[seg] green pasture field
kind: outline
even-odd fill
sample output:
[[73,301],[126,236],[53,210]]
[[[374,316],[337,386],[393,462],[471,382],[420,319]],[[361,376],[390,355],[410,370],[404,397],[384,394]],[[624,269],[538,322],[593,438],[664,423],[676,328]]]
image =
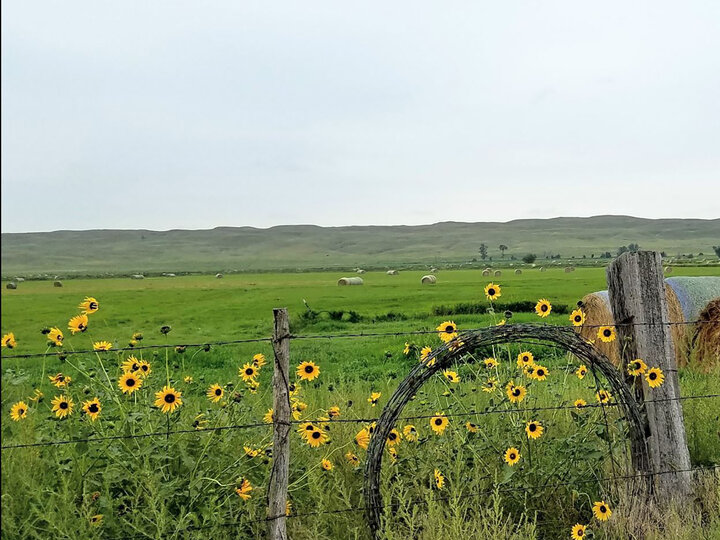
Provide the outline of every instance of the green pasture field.
[[[300,336],[429,331],[445,320],[454,320],[461,330],[496,324],[503,313],[449,314],[458,303],[488,304],[482,289],[490,280],[502,286],[501,303],[549,299],[556,308],[573,306],[584,294],[605,288],[604,268],[578,268],[575,272],[526,270],[520,276],[507,269],[500,278],[483,277],[478,270],[440,270],[436,286],[420,285],[421,272],[365,273],[363,286],[338,287],[336,273],[252,274],[166,278],[67,280],[61,289],[46,281],[23,282],[17,290],[2,290],[2,333],[14,332],[19,344],[14,351],[2,350],[2,445],[114,435],[139,435],[156,432],[259,422],[271,404],[272,349],[267,342],[198,347],[138,350],[134,354],[151,362],[152,373],[134,396],[121,395],[117,386],[121,361],[134,351],[93,353],[21,359],[4,356],[47,351],[43,327],[58,326],[65,334],[65,350],[87,350],[96,339],[126,347],[134,331],[144,334],[139,345],[192,344],[271,336],[273,307],[289,307],[293,333]],[[397,504],[387,515],[383,538],[567,538],[574,522],[590,524],[597,538],[629,538],[629,531],[650,538],[699,538],[720,534],[718,475],[698,486],[699,502],[693,513],[665,513],[661,532],[654,517],[637,520],[620,507],[605,526],[592,519],[592,500],[620,501],[622,488],[580,482],[622,471],[627,464],[622,421],[614,411],[586,410],[452,418],[445,435],[432,435],[426,419],[416,419],[420,441],[400,443],[396,463],[386,456],[383,467],[383,496]],[[5,449],[2,453],[2,538],[112,538],[136,535],[140,538],[256,538],[264,535],[265,499],[270,460],[265,453],[272,436],[266,427],[37,448]],[[376,417],[399,382],[417,363],[417,353],[403,354],[404,342],[435,347],[441,343],[436,334],[299,339],[291,341],[291,369],[305,359],[320,365],[320,378],[302,383],[299,398],[308,405],[301,419],[319,419],[331,405],[339,405],[343,419]],[[577,362],[561,351],[532,345],[531,350],[551,373],[547,382],[527,381],[514,364],[523,344],[476,352],[472,362],[457,369],[461,382],[454,386],[441,377],[427,385],[403,414],[419,416],[509,407],[503,389],[506,382],[523,380],[528,388],[527,408],[569,403],[581,397],[591,404],[604,381],[574,377]],[[293,513],[340,511],[288,520],[292,538],[366,538],[362,512],[342,513],[348,506],[361,506],[363,450],[352,441],[362,425],[347,423],[329,427],[330,443],[315,450],[293,435],[290,486]],[[720,464],[718,425],[718,400],[683,402],[691,459],[695,466]],[[691,367],[679,372],[683,395],[718,394],[720,369],[702,372]],[[66,323],[85,296],[94,296],[101,304],[86,333],[71,336]],[[182,392],[183,406],[166,416],[153,407],[154,393],[168,382]],[[261,371],[257,393],[250,392],[237,373],[258,352],[270,361]],[[480,361],[491,354],[502,361],[496,373],[501,388],[493,394],[480,391],[488,375]],[[75,414],[58,421],[50,410],[50,399],[65,392],[75,400]],[[98,396],[103,404],[102,417],[91,423],[79,410],[83,401]],[[543,438],[532,442],[521,436],[526,420],[541,420],[547,431]],[[9,408],[21,399],[30,404],[27,420],[11,422]],[[254,485],[253,498],[243,502],[234,492],[242,475]],[[514,444],[524,457],[513,469],[503,463],[501,453]],[[720,268],[678,268],[673,275],[720,275]],[[73,377],[68,390],[52,387],[47,376],[60,372]],[[217,382],[226,392],[220,404],[210,403],[204,392]],[[433,470],[442,471],[448,483],[442,491],[432,487]],[[509,322],[540,322],[536,314],[515,312]],[[569,326],[568,314],[553,314],[542,322]],[[351,467],[343,457],[349,450],[360,457],[361,467]],[[469,419],[480,424],[480,433],[469,433],[463,425]],[[327,473],[320,468],[321,457],[329,459],[335,467]],[[367,402],[371,392],[382,393],[377,408]],[[245,456],[244,446],[263,450],[257,458]],[[103,514],[102,527],[92,527],[90,516]],[[40,402],[28,401],[37,387],[45,396]],[[553,489],[537,488],[561,481],[571,485]],[[162,324],[173,327],[166,337],[159,332]],[[606,457],[612,449],[615,463]]]

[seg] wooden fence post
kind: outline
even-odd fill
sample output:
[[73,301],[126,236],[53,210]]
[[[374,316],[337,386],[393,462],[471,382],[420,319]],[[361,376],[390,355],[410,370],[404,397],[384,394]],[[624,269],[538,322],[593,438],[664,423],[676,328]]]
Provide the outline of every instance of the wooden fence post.
[[274,320],[273,342],[274,354],[273,399],[273,463],[270,478],[268,496],[269,536],[270,540],[287,540],[286,521],[286,510],[290,453],[290,441],[289,437],[291,412],[289,394],[289,373],[290,333],[288,312],[286,308],[277,308],[273,310]]
[[[673,470],[686,471],[691,468],[681,405],[675,352],[669,325],[663,323],[669,321],[668,306],[666,300],[661,257],[658,252],[641,251],[634,253],[624,253],[614,260],[607,269],[608,290],[621,354],[621,368],[625,374],[627,364],[634,359],[641,359],[650,367],[659,367],[665,375],[664,385],[651,389],[643,376],[636,378],[636,390],[644,403],[648,426],[646,436],[650,459],[650,472]],[[690,495],[692,488],[690,471],[653,476],[653,485],[657,499],[664,502],[674,499],[682,500]]]

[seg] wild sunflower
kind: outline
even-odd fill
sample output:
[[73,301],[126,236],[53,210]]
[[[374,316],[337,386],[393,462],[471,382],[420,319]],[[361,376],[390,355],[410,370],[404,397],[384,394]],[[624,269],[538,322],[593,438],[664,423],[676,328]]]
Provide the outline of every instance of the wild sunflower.
[[99,400],[96,396],[96,398],[83,402],[82,409],[86,414],[93,422],[97,419],[100,414],[101,410],[101,405]]
[[395,463],[398,457],[398,452],[396,448],[391,446],[386,446],[386,450],[387,450],[390,456],[393,463]]
[[577,309],[572,311],[569,317],[569,321],[570,320],[574,326],[581,326],[584,324],[586,317],[585,313],[581,309]]
[[24,401],[20,401],[12,405],[10,412],[11,419],[16,422],[27,417],[28,406]]
[[576,400],[575,400],[574,404],[575,408],[580,409],[585,407],[586,405],[587,407],[587,403],[584,399],[580,398]]
[[549,373],[547,368],[541,365],[535,365],[532,373],[530,377],[538,381],[544,381],[547,377]]
[[636,377],[646,372],[647,366],[642,359],[636,359],[627,364],[627,373],[631,376]]
[[203,413],[199,413],[195,418],[193,423],[193,427],[197,430],[201,430],[205,429],[209,421],[205,418]]
[[143,338],[143,334],[139,332],[136,332],[132,334],[132,339],[136,341],[141,341]]
[[381,392],[372,392],[370,396],[367,400],[371,405],[371,406],[375,407],[377,404],[381,396]]
[[208,398],[211,402],[216,403],[221,400],[224,394],[223,388],[218,384],[213,384],[208,390],[206,394]]
[[156,401],[155,399],[154,405],[162,410],[163,413],[172,413],[177,408],[183,404],[181,397],[181,392],[177,391],[173,388],[168,386],[164,386],[163,389],[155,393]]
[[236,492],[240,498],[246,501],[250,499],[251,497],[250,493],[253,489],[253,487],[247,478],[242,478],[237,482],[240,484],[240,488],[236,488]]
[[406,356],[408,356],[410,354],[411,350],[411,345],[409,342],[405,342],[405,345],[403,350],[403,354]]
[[260,453],[260,449],[253,449],[252,447],[248,446],[244,446],[243,449],[245,453],[248,457],[253,458],[257,457]]
[[539,421],[528,421],[526,424],[525,431],[528,437],[532,439],[536,439],[542,436],[544,429]]
[[436,412],[436,415],[430,419],[430,426],[433,431],[438,435],[442,435],[444,431],[447,427],[449,423],[448,418],[440,412]]
[[441,340],[446,343],[456,338],[457,336],[457,325],[452,321],[445,321],[439,325],[436,329]]
[[517,363],[518,367],[523,367],[527,365],[530,365],[534,363],[534,357],[532,353],[528,351],[523,351],[518,354]]
[[519,451],[515,447],[511,447],[506,450],[504,457],[504,461],[511,467],[518,463],[520,459],[521,455]]
[[257,377],[258,371],[256,367],[250,363],[245,363],[243,367],[239,369],[239,376],[244,380],[242,381],[248,382],[252,381]]
[[112,349],[112,343],[107,341],[99,341],[93,343],[93,349],[96,351],[107,351],[111,349]]
[[485,294],[488,300],[494,301],[501,296],[501,287],[491,282],[484,289]]
[[61,347],[63,344],[64,337],[62,332],[58,327],[53,327],[49,329],[47,334],[47,338],[54,346]]
[[413,425],[406,425],[403,429],[403,434],[406,440],[410,442],[416,442],[418,439],[418,433],[416,427]]
[[90,521],[91,526],[98,527],[102,525],[103,515],[104,514],[98,514],[91,516]]
[[266,363],[266,359],[264,355],[265,354],[257,353],[259,354],[255,354],[252,358],[253,364],[259,369],[263,367]]
[[68,328],[73,335],[77,333],[84,332],[88,329],[88,316],[85,314],[81,314],[71,318],[68,323]]
[[138,345],[138,341],[136,340],[131,340],[133,339],[129,340],[128,345],[131,348],[133,348]]
[[321,460],[321,466],[324,471],[330,471],[333,469],[333,465],[331,461],[325,458]]
[[96,312],[99,308],[99,304],[97,300],[93,297],[87,297],[78,305],[78,309],[79,309],[85,314],[91,314]]
[[370,439],[370,434],[368,428],[363,428],[355,435],[355,442],[360,448],[367,449]]
[[488,378],[483,384],[482,389],[483,392],[491,393],[495,391],[498,387],[498,382],[497,378],[493,377]]
[[345,456],[346,460],[354,467],[355,467],[359,466],[360,462],[359,457],[355,454],[351,452],[349,452],[345,454]]
[[64,395],[62,396],[56,396],[51,402],[53,406],[52,410],[58,418],[63,418],[67,416],[72,414],[73,410],[74,404],[72,400],[69,396]]
[[586,531],[586,526],[578,523],[572,527],[571,532],[571,536],[572,540],[584,540]]
[[578,378],[578,379],[582,380],[584,378],[588,371],[587,367],[583,364],[584,365],[579,366],[575,373]]
[[312,447],[318,447],[328,442],[328,436],[324,431],[319,429],[314,429],[309,435],[306,440],[308,444]]
[[130,395],[141,387],[143,382],[139,375],[133,372],[126,372],[120,377],[118,381],[118,385],[122,392]]
[[596,392],[596,399],[597,399],[599,403],[604,404],[609,403],[612,397],[610,392],[606,390],[602,389],[601,389]]
[[548,316],[552,310],[552,306],[550,302],[546,299],[540,299],[535,306],[535,310],[536,314],[542,318],[544,318]]
[[299,425],[297,431],[303,439],[307,439],[312,431],[317,429],[312,422],[304,422]]
[[273,423],[274,419],[274,411],[271,407],[271,409],[268,409],[268,410],[263,417],[263,422],[270,424]]
[[600,340],[607,343],[614,341],[616,337],[616,333],[613,326],[601,326],[598,331],[597,335]]
[[[427,361],[432,352],[432,347],[426,346],[421,349],[420,354],[419,360],[421,363]],[[436,358],[433,358],[426,363],[429,368],[435,364]]]
[[660,386],[664,383],[664,375],[661,369],[657,367],[654,367],[649,369],[645,375],[646,380],[648,384],[651,388],[656,388]]
[[593,513],[596,518],[601,521],[605,521],[609,519],[612,514],[610,507],[604,501],[594,502],[593,509]]
[[495,325],[498,326],[502,326],[506,324],[506,319],[502,319]]
[[72,380],[72,378],[61,373],[48,377],[52,384],[58,388],[67,387]]
[[490,369],[495,368],[497,367],[499,363],[495,358],[491,357],[484,359],[483,362],[486,368]]
[[395,429],[392,429],[388,435],[387,439],[386,441],[389,446],[393,446],[399,444],[401,441],[402,437],[400,433]]
[[465,426],[468,432],[472,433],[476,433],[480,430],[479,429],[477,425],[468,421],[469,422],[466,422]]
[[254,379],[247,382],[246,385],[251,394],[256,394],[258,389],[259,389],[260,383]]
[[128,372],[135,372],[140,368],[140,364],[138,360],[135,356],[131,355],[126,359],[121,366],[122,370],[127,373]]
[[17,342],[14,333],[11,332],[4,335],[1,342],[2,347],[7,347],[5,348],[11,349],[15,348],[17,346]]
[[512,383],[507,386],[506,393],[509,400],[513,403],[519,403],[523,400],[526,395],[527,391],[525,387],[521,385],[517,385],[517,386]]
[[33,395],[28,398],[29,399],[34,402],[39,402],[43,400],[44,394],[39,388],[35,388],[37,389],[34,389]]
[[434,472],[434,482],[437,489],[443,489],[445,481],[445,478],[439,469],[435,469]]
[[460,382],[460,378],[456,372],[454,371],[448,370],[444,370],[443,374],[447,380],[451,383],[455,384]]
[[[139,368],[137,372],[142,378],[146,378],[150,375],[151,371],[151,366],[149,362],[145,360],[141,360],[139,363]],[[192,381],[192,376],[191,378],[191,383]]]
[[332,419],[340,417],[341,415],[340,407],[338,406],[332,406],[328,409],[327,413],[330,419]]
[[191,376],[185,376],[184,379],[183,379],[186,384],[191,384],[193,381],[193,377]]
[[318,377],[320,372],[320,368],[313,362],[304,361],[298,366],[296,372],[298,377],[303,380],[311,381]]

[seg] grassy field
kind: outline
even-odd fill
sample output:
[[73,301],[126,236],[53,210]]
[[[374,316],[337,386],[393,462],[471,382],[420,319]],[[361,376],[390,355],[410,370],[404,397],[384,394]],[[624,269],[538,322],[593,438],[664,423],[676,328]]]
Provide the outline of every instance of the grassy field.
[[[569,410],[452,418],[444,435],[433,435],[426,418],[412,421],[420,435],[417,441],[403,440],[397,447],[398,457],[387,456],[382,477],[385,499],[398,505],[386,515],[385,539],[450,537],[535,539],[567,537],[574,522],[590,524],[597,538],[668,538],[711,538],[720,533],[718,479],[700,480],[697,507],[661,515],[663,532],[649,512],[640,520],[621,504],[623,487],[594,483],[594,479],[627,466],[622,422],[611,409],[607,422],[599,408],[580,412]],[[125,347],[135,332],[143,332],[142,345],[201,343],[270,336],[273,307],[289,307],[293,333],[304,335],[430,330],[450,318],[463,330],[497,323],[503,314],[441,315],[461,303],[487,304],[481,288],[490,280],[474,270],[439,271],[436,286],[420,286],[421,272],[403,272],[397,276],[368,271],[363,287],[337,287],[338,273],[258,274],[166,278],[69,280],[59,289],[47,281],[24,282],[17,290],[2,290],[2,333],[13,331],[18,340],[17,354],[46,351],[45,326],[59,326],[66,334],[64,350],[87,350],[98,339]],[[3,538],[91,537],[188,538],[262,537],[264,530],[264,491],[268,483],[270,428],[261,427],[37,448],[3,449]],[[259,353],[273,357],[268,342],[189,348],[138,351],[137,356],[149,361],[153,371],[132,397],[119,392],[120,363],[130,354],[109,352],[26,359],[2,358],[3,445],[122,434],[129,435],[259,422],[272,404],[270,389],[271,365],[260,369],[256,393],[238,377],[238,369]],[[437,335],[293,340],[291,366],[310,360],[320,366],[320,376],[312,382],[301,382],[297,399],[307,405],[299,418],[317,420],[337,405],[343,419],[375,418],[401,379],[418,362],[417,353],[403,354],[405,342],[436,347]],[[288,520],[292,538],[366,538],[362,514],[342,510],[360,506],[364,450],[353,441],[364,424],[328,422],[329,443],[315,449],[293,436],[290,493],[293,515],[335,510]],[[403,414],[410,416],[512,407],[502,390],[510,379],[524,383],[529,393],[523,408],[572,403],[579,397],[592,404],[602,380],[576,378],[574,359],[548,347],[532,347],[533,355],[552,373],[546,382],[529,380],[514,365],[520,345],[475,352],[469,363],[456,369],[461,382],[455,384],[440,376],[425,387]],[[568,275],[560,269],[491,278],[502,286],[501,304],[548,298],[559,311],[605,285],[604,269],[580,268]],[[720,464],[718,434],[706,427],[718,424],[717,401],[699,400],[683,404],[693,465]],[[718,393],[720,372],[702,373],[686,368],[679,375],[683,394]],[[85,333],[70,336],[66,323],[86,294],[101,302]],[[167,416],[153,406],[154,394],[167,384],[182,392],[183,405]],[[64,394],[73,398],[76,413],[61,421],[50,411],[52,397]],[[591,519],[592,501],[609,500],[616,513],[606,525]],[[82,402],[95,397],[104,405],[96,423],[79,411]],[[525,421],[540,420],[547,431],[537,442],[524,437]],[[10,422],[9,408],[20,399],[30,405],[26,420]],[[508,467],[501,456],[512,445],[524,456],[518,466]],[[53,388],[47,377],[61,372],[73,378],[68,389]],[[720,275],[719,268],[681,268],[675,275]],[[236,495],[242,476],[255,488],[247,501]],[[225,395],[217,404],[205,396],[211,384],[220,384]],[[491,394],[481,390],[489,375],[497,377],[501,388]],[[486,371],[481,361],[488,355],[501,360],[497,370]],[[511,322],[540,320],[532,313],[514,312]],[[552,313],[546,322],[568,325],[568,315]],[[447,479],[442,490],[432,483],[435,468]],[[381,392],[377,408],[367,402],[371,392]],[[359,468],[346,461],[348,451],[358,455]],[[39,402],[29,401],[36,387],[45,395]],[[466,429],[466,420],[477,422],[477,434]],[[102,514],[102,526],[92,526],[91,517]],[[163,324],[173,327],[167,337],[158,331]],[[322,458],[334,464],[330,472],[322,469]],[[537,488],[560,482],[567,485],[553,489]]]

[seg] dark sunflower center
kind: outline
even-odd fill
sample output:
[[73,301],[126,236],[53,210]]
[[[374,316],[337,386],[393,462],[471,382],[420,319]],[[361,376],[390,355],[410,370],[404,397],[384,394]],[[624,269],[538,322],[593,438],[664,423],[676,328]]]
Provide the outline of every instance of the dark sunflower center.
[[314,431],[314,426],[310,425],[308,425],[305,429],[308,431]]
[[611,333],[612,332],[608,329],[605,329],[603,333],[605,337],[610,337]]
[[91,413],[97,413],[99,410],[97,404],[93,403],[88,407],[88,411]]
[[547,311],[548,307],[546,304],[542,304],[541,307],[541,311]]
[[86,330],[86,326],[84,324],[80,323],[78,325],[78,329],[82,331],[84,331]]
[[469,426],[471,429],[475,429],[476,427],[476,425],[471,423],[470,422]]
[[314,369],[312,365],[308,365],[305,367],[305,371],[308,375],[309,374],[313,373]]
[[62,402],[59,404],[59,408],[62,409],[67,409],[68,407],[68,403],[66,402]]
[[584,531],[583,529],[579,529],[576,534],[578,535],[576,536],[584,536]]
[[657,378],[657,374],[655,372],[651,372],[649,375],[649,378],[653,380],[655,380]]
[[388,437],[389,440],[393,441],[397,438],[396,434],[391,432],[389,436]]
[[523,356],[523,362],[527,362],[529,361],[529,357],[525,356]]
[[65,379],[64,376],[58,376],[57,379],[58,382],[64,382]]
[[448,325],[447,327],[446,325],[445,332],[448,333],[453,333],[454,329],[454,327],[450,325]]
[[576,315],[574,319],[576,323],[577,322],[581,322],[582,319],[580,315]]
[[18,409],[18,415],[23,415],[25,412],[26,411],[22,408]]
[[249,376],[253,375],[254,374],[254,370],[251,368],[249,368],[245,370],[245,374]]
[[540,369],[538,369],[537,372],[536,372],[538,376],[543,376],[545,374],[544,370]]
[[215,390],[215,395],[217,396],[221,396],[222,394],[222,389],[219,388]]
[[164,401],[169,404],[171,404],[175,402],[175,398],[176,399],[174,394],[169,393],[164,396]]
[[319,439],[321,437],[321,433],[318,431],[314,431],[311,435],[313,439]]
[[89,305],[89,309],[92,310],[96,310],[98,308],[98,304],[95,302],[90,302]]
[[602,513],[606,513],[607,509],[604,505],[601,505],[600,508],[600,512]]
[[535,424],[531,424],[529,427],[529,429],[532,433],[533,432],[537,430],[537,426]]
[[488,294],[491,296],[494,296],[495,294],[495,289],[492,288],[488,290]]
[[513,396],[517,397],[521,394],[521,390],[518,388],[514,388],[512,392]]
[[147,365],[144,365],[140,366],[143,371],[148,371],[149,367]]
[[517,456],[513,453],[511,453],[510,456],[509,456],[511,460],[514,460],[516,457]]
[[442,425],[442,419],[439,418],[435,420],[435,425],[439,426]]
[[138,364],[134,363],[132,366],[131,370],[134,371],[136,371],[138,368],[139,367]]
[[135,385],[135,380],[132,378],[128,378],[126,381],[126,386],[131,387]]

